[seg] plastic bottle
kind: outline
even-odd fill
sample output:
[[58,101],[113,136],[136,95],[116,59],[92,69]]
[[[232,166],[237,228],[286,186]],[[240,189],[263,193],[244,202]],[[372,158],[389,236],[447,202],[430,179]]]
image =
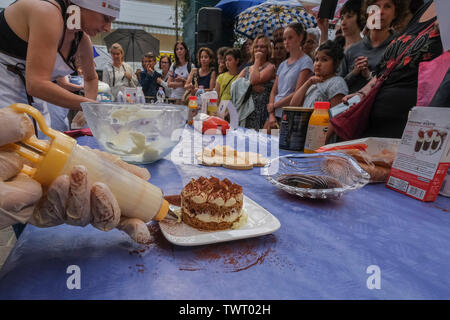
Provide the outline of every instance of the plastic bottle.
[[205,93],[204,86],[199,86],[199,87],[196,93],[197,101],[198,105],[201,106],[202,104],[202,99],[201,95]]
[[[98,155],[91,150],[78,145],[75,139],[48,127],[42,115],[33,107],[23,104],[14,104],[9,107],[17,112],[24,112],[36,120],[42,132],[50,138],[51,145],[34,137],[22,142],[22,145],[14,145],[18,153],[33,163],[35,167],[24,166],[23,172],[48,188],[57,177],[63,174],[69,174],[73,167],[77,165],[84,165],[89,173],[89,185],[99,182],[107,184],[117,200],[123,214],[130,218],[137,218],[147,222],[151,220],[163,220],[169,211],[169,204],[163,197],[162,191],[157,187]],[[30,150],[28,146],[40,152],[38,154]]]
[[119,91],[117,95],[117,102],[120,103],[126,103],[126,101],[124,95],[122,91]]
[[140,104],[145,104],[145,96],[144,94],[141,86],[138,86],[136,90],[136,99],[135,103]]
[[314,111],[311,116],[309,120],[308,127],[305,144],[304,153],[313,153],[319,148],[325,145],[328,130],[329,122],[329,116],[330,102],[315,102],[314,107]]
[[158,90],[156,97],[157,99],[157,103],[164,103],[165,97],[165,93],[163,88],[161,86]]
[[217,116],[218,110],[218,100],[216,99],[210,99],[208,105],[207,110],[207,114],[211,116]]
[[189,125],[193,125],[193,118],[197,115],[198,111],[198,107],[197,98],[196,96],[192,96],[190,97],[189,98],[189,102],[188,106],[189,110],[188,117],[188,123]]

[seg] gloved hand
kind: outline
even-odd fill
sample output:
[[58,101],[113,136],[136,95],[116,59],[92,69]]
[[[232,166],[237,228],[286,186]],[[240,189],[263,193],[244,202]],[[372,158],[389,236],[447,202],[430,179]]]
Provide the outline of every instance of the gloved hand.
[[[102,231],[108,231],[116,227],[125,232],[135,241],[139,243],[147,243],[150,239],[150,233],[145,223],[141,220],[122,217],[117,201],[106,184],[96,183],[89,188],[87,168],[78,165],[72,169],[70,176],[62,175],[55,180],[43,196],[41,185],[25,175],[19,173],[23,165],[23,159],[13,151],[2,148],[0,152],[0,229],[18,222],[23,223],[28,222],[39,227],[50,227],[65,223],[77,226],[84,226],[91,224]],[[33,133],[33,126],[28,117],[8,109],[0,109],[0,146],[29,138]],[[142,178],[148,180],[150,176],[147,170],[126,163],[112,155],[96,151],[100,155]],[[14,132],[13,128],[20,128]]]

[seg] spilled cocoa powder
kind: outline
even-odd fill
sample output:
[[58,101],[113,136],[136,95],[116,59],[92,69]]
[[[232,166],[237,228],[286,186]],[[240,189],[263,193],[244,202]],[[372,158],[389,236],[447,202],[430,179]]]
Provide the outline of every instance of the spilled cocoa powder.
[[[294,267],[285,259],[276,255],[277,238],[273,234],[260,237],[194,247],[179,247],[172,244],[164,237],[158,223],[150,223],[148,227],[152,237],[149,243],[143,245],[137,249],[130,251],[130,255],[136,254],[140,258],[147,254],[153,259],[157,256],[170,256],[178,266],[179,271],[210,271],[230,273],[244,271],[261,264],[268,262],[276,267]],[[139,268],[137,271],[143,273],[146,267],[142,261],[140,265],[135,266]]]
[[277,241],[274,235],[264,236],[264,237],[241,240],[224,243],[214,244],[191,250],[194,257],[187,262],[185,261],[179,268],[179,270],[188,271],[213,270],[219,272],[238,272],[246,270],[257,265],[262,264],[270,253],[274,252],[273,248]]

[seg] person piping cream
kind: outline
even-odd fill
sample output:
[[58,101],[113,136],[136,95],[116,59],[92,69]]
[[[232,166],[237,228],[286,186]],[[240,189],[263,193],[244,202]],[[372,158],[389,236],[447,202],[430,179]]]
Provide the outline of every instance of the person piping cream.
[[[0,13],[0,93],[2,97],[0,101],[0,109],[15,103],[26,103],[34,106],[42,113],[47,122],[51,123],[46,102],[69,109],[81,110],[80,102],[95,102],[98,89],[98,77],[95,71],[92,46],[89,36],[94,36],[100,32],[110,31],[112,22],[120,15],[120,0],[17,0]],[[69,75],[75,71],[75,55],[79,58],[80,66],[84,74],[84,83],[85,97],[74,94],[53,82],[57,79]],[[66,22],[73,19],[77,11],[79,15],[79,28],[74,28]],[[66,13],[71,5],[77,5],[81,10],[68,10],[72,13]]]

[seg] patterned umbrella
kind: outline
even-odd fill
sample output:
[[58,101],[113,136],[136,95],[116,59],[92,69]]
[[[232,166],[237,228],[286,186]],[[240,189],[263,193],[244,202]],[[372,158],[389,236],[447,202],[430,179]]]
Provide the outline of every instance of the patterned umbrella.
[[247,9],[238,15],[235,30],[238,33],[253,39],[260,34],[264,34],[270,38],[275,30],[281,27],[285,27],[291,23],[301,22],[306,28],[316,27],[317,25],[315,17],[307,12],[303,6],[297,1],[283,1],[269,0],[261,4]]

